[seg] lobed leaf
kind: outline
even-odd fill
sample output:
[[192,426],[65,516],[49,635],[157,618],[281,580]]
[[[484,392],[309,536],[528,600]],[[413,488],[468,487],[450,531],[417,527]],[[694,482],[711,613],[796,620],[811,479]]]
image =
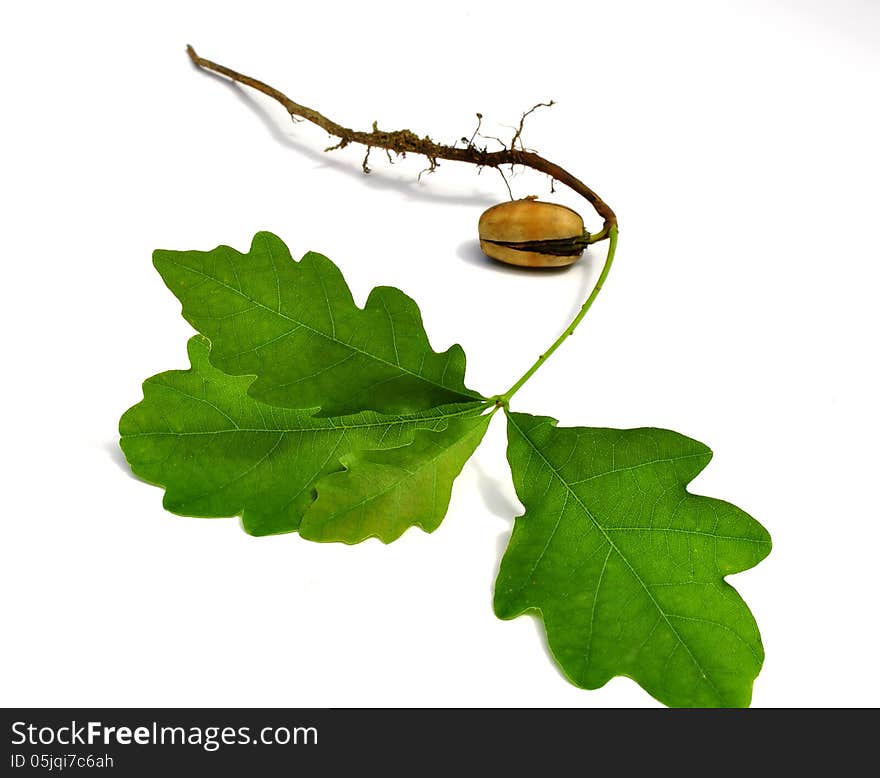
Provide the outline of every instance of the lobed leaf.
[[656,429],[625,430],[557,427],[554,419],[519,413],[508,414],[508,457],[517,493],[527,512],[517,520],[495,584],[495,613],[506,620],[531,609],[541,613],[552,653],[568,677],[578,686],[597,689],[615,675],[629,675],[660,701],[672,706],[747,706],[750,701],[753,681],[762,666],[763,650],[756,622],[745,603],[723,577],[753,567],[771,551],[770,536],[760,524],[730,503],[688,493],[685,487],[708,463],[712,453],[706,446],[672,431]]
[[322,477],[316,485],[317,498],[305,514],[299,531],[308,540],[345,542],[353,544],[375,536],[385,543],[395,540],[410,526],[418,526],[430,533],[439,526],[447,511],[453,482],[484,436],[492,414],[451,419],[444,430],[417,429],[410,444],[395,448],[351,452],[340,459],[346,470]]
[[312,411],[272,407],[256,400],[247,393],[254,377],[228,376],[209,363],[210,344],[203,336],[195,336],[188,342],[191,369],[170,371],[155,376],[144,382],[144,400],[127,411],[120,420],[120,444],[135,474],[166,489],[163,506],[175,514],[203,517],[225,517],[241,515],[244,529],[255,536],[297,531],[302,516],[315,497],[315,483],[319,478],[342,468],[339,457],[358,449],[409,444],[416,429],[444,430],[450,421],[479,415],[486,404],[475,402],[431,409],[408,415],[385,416],[369,411],[343,417],[312,417]]
[[339,269],[327,257],[311,252],[295,263],[284,243],[270,232],[257,233],[247,255],[223,245],[209,252],[156,250],[153,262],[168,286],[181,302],[185,319],[212,341],[211,363],[227,374],[256,376],[248,391],[254,398],[279,407],[320,409],[320,415],[335,416],[370,410],[387,413],[410,413],[439,406],[484,398],[464,386],[465,354],[457,344],[441,354],[431,349],[416,303],[401,291],[390,287],[375,287],[363,309],[357,307]]

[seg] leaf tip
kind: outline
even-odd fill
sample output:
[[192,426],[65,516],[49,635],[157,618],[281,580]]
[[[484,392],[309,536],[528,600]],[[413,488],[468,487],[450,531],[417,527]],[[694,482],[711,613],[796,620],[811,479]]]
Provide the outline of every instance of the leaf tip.
[[272,243],[277,248],[289,253],[288,247],[279,236],[267,230],[262,230],[255,233],[251,241],[250,251],[259,250],[263,248],[269,248],[271,251]]

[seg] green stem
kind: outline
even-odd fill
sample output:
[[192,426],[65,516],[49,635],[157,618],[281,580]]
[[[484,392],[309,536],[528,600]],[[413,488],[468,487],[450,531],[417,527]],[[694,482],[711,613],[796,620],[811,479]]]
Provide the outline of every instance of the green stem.
[[591,244],[599,242],[609,238],[610,228],[608,225],[605,225],[600,232],[593,234],[588,236],[587,244]]
[[612,225],[608,230],[609,243],[605,263],[593,289],[578,313],[569,325],[549,348],[544,352],[524,375],[505,393],[498,397],[498,404],[506,406],[515,393],[523,386],[557,349],[567,337],[573,334],[575,330],[592,305],[602,288],[611,268],[617,246],[618,232],[616,225]]

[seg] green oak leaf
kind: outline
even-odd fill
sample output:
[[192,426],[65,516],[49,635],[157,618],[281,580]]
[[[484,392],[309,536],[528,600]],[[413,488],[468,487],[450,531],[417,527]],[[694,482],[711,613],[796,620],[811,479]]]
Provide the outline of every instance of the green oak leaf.
[[410,526],[418,526],[430,533],[439,526],[447,511],[453,482],[484,436],[492,414],[451,419],[444,430],[416,430],[411,442],[401,447],[351,452],[340,459],[346,469],[321,478],[316,485],[317,499],[305,513],[299,533],[306,539],[320,541],[338,541],[353,544],[375,536],[385,543],[395,540]]
[[336,416],[367,410],[389,413],[407,413],[484,398],[464,386],[465,354],[457,344],[441,354],[432,351],[416,303],[395,287],[374,287],[363,309],[357,307],[339,269],[327,257],[311,252],[295,263],[283,241],[269,232],[256,233],[249,253],[243,254],[225,245],[208,252],[155,250],[154,263],[167,285],[182,303],[184,317],[212,342],[211,363],[227,374],[256,376],[248,391],[255,398],[277,407],[321,409],[319,415]]
[[494,608],[500,618],[508,619],[533,609],[542,615],[552,653],[571,682],[585,688],[599,688],[615,675],[629,676],[660,701],[671,706],[735,707],[749,705],[753,681],[762,666],[763,648],[755,620],[740,596],[723,578],[754,566],[768,554],[772,544],[764,527],[730,503],[689,493],[685,486],[709,463],[711,452],[706,446],[672,431],[656,429],[623,430],[557,427],[554,419],[512,412],[508,417],[508,456],[517,493],[527,512],[517,520],[496,581]]
[[165,487],[164,507],[176,514],[203,517],[225,517],[241,515],[244,529],[253,536],[297,531],[303,513],[314,499],[316,479],[342,468],[338,458],[355,449],[405,445],[411,441],[415,430],[421,428],[442,430],[461,417],[479,416],[486,404],[475,402],[431,409],[408,415],[385,416],[369,411],[343,417],[312,417],[312,411],[271,407],[256,400],[247,393],[254,377],[228,376],[209,363],[210,345],[207,339],[197,335],[188,342],[191,369],[170,371],[149,378],[144,384],[144,400],[127,411],[120,420],[120,444],[135,474],[146,480]]

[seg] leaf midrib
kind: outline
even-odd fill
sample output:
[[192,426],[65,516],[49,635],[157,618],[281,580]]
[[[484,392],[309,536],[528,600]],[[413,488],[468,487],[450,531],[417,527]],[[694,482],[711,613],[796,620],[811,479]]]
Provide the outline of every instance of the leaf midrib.
[[[316,432],[341,432],[379,427],[390,427],[396,425],[426,423],[460,417],[466,418],[473,414],[475,417],[480,415],[479,411],[485,410],[485,406],[476,405],[472,408],[461,409],[454,412],[428,416],[396,417],[361,424],[313,427],[277,427],[255,428],[239,427],[211,430],[175,432],[146,432],[128,433],[120,437],[127,438],[161,436],[181,437],[244,433],[281,434]],[[178,389],[173,389],[180,394],[200,402],[206,402],[201,398],[191,395]],[[229,417],[213,404],[207,403],[225,416]]]

